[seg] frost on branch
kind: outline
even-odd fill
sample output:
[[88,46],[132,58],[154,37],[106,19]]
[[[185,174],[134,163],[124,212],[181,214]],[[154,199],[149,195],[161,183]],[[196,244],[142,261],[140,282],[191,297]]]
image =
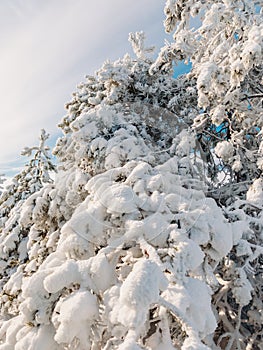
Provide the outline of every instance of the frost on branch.
[[145,36],[144,32],[137,32],[135,33],[130,33],[129,36],[129,41],[131,42],[134,52],[139,59],[146,59],[146,54],[152,53],[154,51],[154,47],[145,48]]

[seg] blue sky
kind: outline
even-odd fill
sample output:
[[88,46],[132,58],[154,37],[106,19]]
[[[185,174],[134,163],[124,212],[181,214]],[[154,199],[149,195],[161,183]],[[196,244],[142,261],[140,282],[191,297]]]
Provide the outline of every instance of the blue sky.
[[20,151],[26,146],[31,146],[37,143],[38,135],[41,128],[45,128],[54,141],[59,133],[57,125],[64,114],[64,104],[70,100],[71,93],[75,90],[75,86],[84,79],[85,74],[92,74],[107,59],[115,60],[131,50],[127,39],[129,32],[141,30],[145,31],[148,43],[161,47],[166,37],[163,27],[163,9],[165,1],[142,0],[138,1],[126,0],[102,0],[98,2],[87,0],[9,0],[0,2],[0,94],[1,98],[0,159],[0,172],[9,175],[18,172],[21,162]]

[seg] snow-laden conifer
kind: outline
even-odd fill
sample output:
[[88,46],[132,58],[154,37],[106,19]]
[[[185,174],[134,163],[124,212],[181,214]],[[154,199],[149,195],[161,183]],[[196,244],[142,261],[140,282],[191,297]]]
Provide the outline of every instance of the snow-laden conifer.
[[[2,290],[1,306],[0,349],[90,349],[94,350],[169,349],[197,350],[206,349],[259,349],[262,335],[262,280],[260,276],[262,265],[262,182],[258,172],[260,148],[253,139],[242,137],[241,153],[237,153],[238,144],[233,138],[236,130],[225,125],[225,111],[230,113],[227,117],[235,122],[234,113],[240,113],[240,91],[218,90],[217,70],[223,61],[210,62],[209,58],[220,44],[221,32],[225,35],[241,19],[257,23],[257,18],[248,2],[242,2],[245,8],[231,5],[229,1],[204,2],[182,1],[166,1],[167,31],[172,31],[179,20],[175,42],[163,48],[156,62],[151,57],[151,49],[145,48],[142,33],[131,34],[129,39],[137,56],[133,58],[127,55],[115,62],[106,62],[92,77],[88,76],[73,95],[72,101],[66,105],[67,115],[59,123],[64,135],[58,139],[54,152],[58,159],[58,171],[52,184],[46,184],[37,192],[32,193],[20,206],[18,221],[19,227],[26,232],[26,258],[16,271],[6,269],[6,282]],[[172,77],[172,60],[190,57],[194,71],[176,79]],[[192,16],[200,11],[204,19],[196,32],[186,30],[190,11]],[[256,102],[255,109],[244,109],[244,113],[250,113],[257,128],[259,106]],[[233,110],[228,110],[222,96],[233,92]],[[237,174],[243,166],[249,169],[247,180],[231,173],[233,166]],[[244,58],[245,80],[252,69],[249,58]],[[240,51],[249,43],[233,33],[234,40],[240,39]],[[244,163],[243,152],[251,152],[251,163]],[[229,65],[226,57],[225,77],[229,77]],[[230,35],[228,45],[237,44]],[[18,255],[18,247],[14,246],[13,252]],[[235,21],[227,21],[231,13]],[[11,226],[9,235],[16,234]]]
[[[52,161],[49,152],[49,147],[45,144],[49,136],[43,128],[39,138],[39,146],[27,147],[21,152],[23,156],[28,156],[29,160],[19,174],[15,175],[10,184],[6,186],[0,198],[0,210],[1,214],[0,225],[0,239],[1,269],[0,273],[1,279],[1,296],[2,308],[6,310],[7,314],[13,314],[15,309],[17,313],[17,298],[21,292],[21,285],[23,274],[24,265],[30,257],[30,232],[34,230],[31,226],[33,219],[35,224],[34,227],[39,227],[37,235],[35,230],[34,244],[40,244],[36,242],[38,235],[43,234],[48,221],[47,216],[48,202],[41,194],[47,192],[52,186],[53,181],[52,176],[55,170],[55,166]],[[11,278],[16,281],[16,288],[9,287]],[[27,217],[32,219],[22,223],[25,212],[27,212]],[[27,209],[27,200],[31,203],[30,212]]]

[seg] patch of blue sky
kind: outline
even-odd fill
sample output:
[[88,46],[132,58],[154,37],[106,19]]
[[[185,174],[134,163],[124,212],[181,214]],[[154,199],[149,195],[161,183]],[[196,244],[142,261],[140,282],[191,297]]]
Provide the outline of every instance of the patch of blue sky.
[[180,61],[178,64],[174,65],[174,73],[173,77],[176,78],[179,76],[190,72],[192,68],[192,66],[191,62],[187,64],[184,63],[184,61]]
[[234,33],[234,38],[237,42],[239,39],[239,34],[238,33]]
[[258,14],[261,12],[262,8],[262,6],[258,4],[255,6],[256,12]]

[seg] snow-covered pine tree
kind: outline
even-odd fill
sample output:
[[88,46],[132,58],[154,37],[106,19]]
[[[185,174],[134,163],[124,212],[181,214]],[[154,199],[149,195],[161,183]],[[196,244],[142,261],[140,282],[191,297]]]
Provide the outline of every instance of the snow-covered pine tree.
[[20,225],[21,214],[23,214],[23,207],[29,197],[32,204],[32,214],[39,227],[44,231],[44,221],[38,221],[37,210],[43,212],[43,208],[47,208],[47,204],[39,197],[42,188],[46,185],[45,190],[52,185],[53,181],[51,177],[55,170],[55,166],[52,162],[46,142],[49,136],[43,128],[39,138],[39,145],[34,147],[27,147],[20,153],[30,159],[19,174],[15,175],[10,184],[6,186],[0,198],[0,241],[1,269],[0,273],[1,279],[1,298],[2,306],[8,310],[8,314],[12,314],[12,309],[9,302],[10,300],[15,301],[18,292],[13,290],[9,295],[8,282],[11,275],[18,280],[22,278],[22,271],[24,264],[28,259],[28,251],[29,227],[32,225]]
[[8,185],[0,198],[1,217],[3,222],[3,218],[7,219],[11,210],[17,203],[26,199],[33,193],[37,192],[46,183],[53,182],[50,176],[51,171],[55,171],[55,167],[52,162],[49,153],[49,147],[45,143],[49,137],[49,136],[43,128],[39,137],[39,145],[37,146],[24,148],[21,155],[31,157],[20,173],[14,176],[10,185]]
[[[94,77],[88,77],[78,88],[67,108],[68,112],[60,125],[65,135],[58,140],[54,151],[59,161],[58,172],[51,190],[46,184],[41,191],[30,196],[23,205],[18,223],[29,230],[27,249],[29,258],[18,274],[13,274],[8,281],[9,298],[7,308],[2,300],[0,339],[0,349],[87,349],[98,350],[179,349],[188,350],[217,349],[260,349],[262,303],[259,274],[262,232],[262,182],[257,178],[243,199],[241,191],[239,198],[218,198],[217,183],[208,162],[215,159],[214,150],[222,141],[218,135],[207,139],[209,151],[203,149],[205,131],[214,132],[198,122],[201,110],[198,77],[194,72],[176,79],[172,77],[173,44],[164,48],[155,63],[149,56],[151,50],[144,47],[143,33],[136,33],[129,37],[138,58],[125,57],[115,62],[106,62]],[[193,4],[189,1],[167,1],[166,12],[173,14],[172,23],[176,19],[185,20]],[[34,201],[46,201],[46,209],[34,216]],[[208,1],[202,12],[204,19],[212,4]],[[182,52],[180,58],[190,58],[194,63],[194,57]],[[197,50],[194,41],[190,41],[189,50]],[[221,157],[224,167],[228,165],[228,158]],[[218,1],[223,7],[229,6],[227,2]],[[246,14],[246,7],[239,12]]]

